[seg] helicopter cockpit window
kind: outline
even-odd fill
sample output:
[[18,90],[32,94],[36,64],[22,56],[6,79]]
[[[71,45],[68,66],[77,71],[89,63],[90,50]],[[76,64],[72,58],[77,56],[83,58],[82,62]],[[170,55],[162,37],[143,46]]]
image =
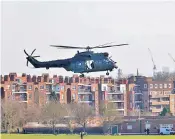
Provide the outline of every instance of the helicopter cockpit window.
[[89,69],[93,69],[94,67],[94,61],[93,60],[90,60],[86,61],[86,68]]

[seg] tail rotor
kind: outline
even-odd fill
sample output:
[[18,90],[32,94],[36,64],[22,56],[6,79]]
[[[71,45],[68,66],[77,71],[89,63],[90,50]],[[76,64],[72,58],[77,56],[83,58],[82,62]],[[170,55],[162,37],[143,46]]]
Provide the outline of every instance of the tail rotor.
[[28,62],[30,58],[34,58],[39,57],[41,56],[32,56],[33,54],[36,50],[37,49],[34,49],[31,54],[30,56],[24,49],[24,53],[28,56],[26,57],[27,61],[26,65],[28,66]]

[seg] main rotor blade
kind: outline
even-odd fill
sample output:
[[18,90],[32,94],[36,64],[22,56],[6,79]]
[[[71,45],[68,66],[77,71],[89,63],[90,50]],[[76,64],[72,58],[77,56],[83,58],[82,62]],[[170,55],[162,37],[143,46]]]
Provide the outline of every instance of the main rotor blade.
[[69,46],[57,45],[50,45],[50,46],[64,49],[86,49],[86,47],[79,47]]
[[96,46],[95,47],[103,46],[108,45],[112,43],[115,43],[113,42],[109,42],[111,43],[107,43]]
[[121,44],[117,45],[111,45],[105,46],[99,47],[101,46],[93,47],[92,46],[92,50],[94,48],[102,48],[113,47],[118,46],[129,45],[127,44]]
[[37,49],[34,49],[31,54],[32,55],[35,51]]
[[24,53],[28,56],[29,56],[27,52],[24,50]]
[[34,58],[39,57],[41,56],[32,56]]

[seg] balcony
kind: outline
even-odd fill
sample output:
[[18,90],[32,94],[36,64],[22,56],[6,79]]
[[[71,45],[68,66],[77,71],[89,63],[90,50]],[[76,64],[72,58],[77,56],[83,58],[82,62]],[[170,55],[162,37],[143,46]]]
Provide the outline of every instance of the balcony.
[[85,94],[90,95],[93,93],[88,91],[87,92],[81,91],[79,92],[78,90],[78,94],[80,94],[84,95],[82,94],[87,95]]
[[133,94],[138,95],[143,95],[143,93],[141,92],[136,92]]
[[108,94],[107,98],[108,96],[108,101],[119,102],[123,102],[124,100],[124,95],[120,94]]
[[27,90],[27,85],[25,84],[19,84],[21,85],[17,84],[13,84],[12,87],[12,92],[16,92],[14,93],[21,92],[26,92]]
[[143,98],[141,97],[135,97],[135,99],[133,100],[138,101],[143,101]]
[[124,93],[118,90],[110,90],[109,89],[108,94],[122,94]]
[[162,110],[162,108],[151,108],[151,111],[154,113],[160,113]]
[[116,104],[115,107],[117,110],[124,110],[124,103],[114,103]]
[[135,104],[142,103],[144,102],[140,100],[135,100],[135,102],[134,100]]
[[112,94],[115,93],[115,90],[108,89],[107,92]]
[[124,100],[120,99],[108,99],[109,102],[124,102]]
[[151,104],[152,105],[169,105],[170,102],[168,101],[159,101],[161,102],[156,101],[152,101]]
[[90,102],[94,101],[95,98],[94,95],[90,94],[78,94],[78,101],[81,102]]
[[12,96],[13,100],[19,101],[22,102],[27,102],[27,93],[19,92],[21,93],[17,92],[19,93],[12,93]]
[[80,100],[77,102],[82,103],[92,103],[92,101],[84,100]]
[[107,92],[110,93],[115,93],[115,87],[113,86],[108,86],[107,88]]
[[160,98],[169,97],[169,95],[150,95],[150,98]]
[[[51,94],[46,94],[46,102],[50,102],[52,99],[52,98]],[[58,101],[60,101],[60,95],[58,93],[56,96]]]
[[124,111],[124,108],[120,107],[122,108],[117,108],[117,111]]
[[89,84],[88,86],[84,85],[79,85],[78,88],[78,94],[89,94],[87,93],[91,94],[92,90],[91,92],[91,86]]

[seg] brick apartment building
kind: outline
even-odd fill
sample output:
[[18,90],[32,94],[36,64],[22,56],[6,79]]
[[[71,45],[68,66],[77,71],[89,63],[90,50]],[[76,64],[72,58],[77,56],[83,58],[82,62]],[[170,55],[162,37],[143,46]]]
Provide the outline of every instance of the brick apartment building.
[[172,94],[172,93],[174,86],[173,82],[171,81],[158,81],[148,80],[148,87],[150,103],[150,111],[155,115],[159,115],[160,113],[163,109],[164,108],[170,108],[171,113],[173,114],[174,113],[173,109],[174,111],[174,106],[175,102],[173,101],[174,99],[174,94]]
[[143,111],[148,112],[149,110],[149,102],[148,87],[146,77],[142,76],[133,76],[128,79],[127,96],[128,96],[127,99],[127,104],[128,112],[135,110],[138,110],[139,109]]
[[11,99],[20,101],[27,104],[37,103],[42,105],[50,101],[51,97],[51,92],[54,91],[57,95],[59,103],[69,103],[73,101],[81,103],[87,103],[95,108],[97,115],[99,111],[100,100],[116,104],[116,108],[122,115],[128,115],[128,111],[132,111],[139,108],[145,111],[151,111],[154,115],[158,115],[162,111],[163,107],[168,107],[173,115],[175,114],[175,91],[172,90],[175,89],[175,82],[171,81],[153,81],[152,78],[148,78],[143,76],[134,76],[127,79],[123,79],[116,81],[112,78],[103,76],[97,77],[96,78],[92,77],[80,78],[77,74],[72,77],[66,77],[54,75],[55,76],[51,77],[47,74],[43,74],[40,76],[21,74],[23,75],[18,77],[16,73],[11,73],[8,75],[1,76],[1,99]]
[[114,85],[113,83],[109,84],[110,83],[106,84],[108,83],[105,84],[105,83],[100,84],[100,91],[101,89],[100,96],[100,100],[102,100],[106,102],[107,103],[114,103],[115,110],[116,110],[121,114],[125,116],[127,113],[126,100],[127,102],[126,95],[126,87],[127,83],[125,79],[125,81],[119,80],[121,81],[117,81]]
[[24,74],[21,75],[23,76],[19,76],[18,77],[16,73],[11,73],[8,75],[1,76],[1,99],[10,99],[20,101],[20,102],[28,104],[37,103],[40,105],[42,105],[50,101],[51,97],[51,92],[53,91],[57,94],[58,100],[61,103],[69,103],[73,101],[81,103],[86,103],[94,107],[97,115],[99,112],[99,97],[100,91],[99,84],[102,83],[110,84],[110,85],[114,84],[114,79],[110,78],[111,77],[107,78],[103,76],[95,78],[91,77],[81,78],[79,76],[75,75],[72,77],[66,77],[54,75],[55,76],[51,77],[50,78],[48,74],[44,74],[41,76],[32,76]]
[[173,89],[170,95],[170,109],[171,113],[175,116],[175,81],[173,81]]

